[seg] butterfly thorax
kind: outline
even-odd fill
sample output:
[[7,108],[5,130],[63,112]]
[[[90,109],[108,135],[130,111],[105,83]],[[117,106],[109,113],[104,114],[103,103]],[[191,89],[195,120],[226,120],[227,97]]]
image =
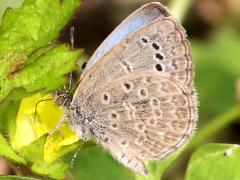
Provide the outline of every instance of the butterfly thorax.
[[91,126],[93,119],[92,113],[90,111],[86,111],[86,110],[72,104],[70,104],[69,109],[68,107],[65,111],[65,116],[69,125],[73,128],[74,131],[78,134],[84,139],[88,140],[88,139],[92,138],[93,134],[91,130]]

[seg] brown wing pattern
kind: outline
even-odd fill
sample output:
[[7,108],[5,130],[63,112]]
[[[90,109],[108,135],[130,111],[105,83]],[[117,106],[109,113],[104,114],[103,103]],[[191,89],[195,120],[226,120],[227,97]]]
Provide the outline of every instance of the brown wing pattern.
[[185,32],[177,22],[172,18],[168,17],[153,22],[149,25],[143,28],[116,46],[91,68],[83,78],[78,88],[81,92],[83,90],[82,86],[88,86],[86,94],[90,95],[89,90],[91,88],[95,91],[101,86],[109,83],[112,81],[131,73],[146,70],[152,70],[160,73],[165,72],[169,74],[183,85],[192,88],[193,70],[191,52],[188,41],[186,38]]
[[93,94],[87,103],[87,107],[93,107],[94,123],[88,127],[92,128],[93,138],[103,145],[105,148],[109,149],[113,156],[130,168],[142,174],[147,170],[144,167],[143,160],[149,160],[160,159],[164,157],[181,146],[193,133],[196,123],[197,110],[196,109],[196,98],[195,93],[190,90],[183,87],[180,83],[176,81],[168,74],[149,71],[144,71],[132,73],[114,81],[109,85],[99,89],[99,93]]

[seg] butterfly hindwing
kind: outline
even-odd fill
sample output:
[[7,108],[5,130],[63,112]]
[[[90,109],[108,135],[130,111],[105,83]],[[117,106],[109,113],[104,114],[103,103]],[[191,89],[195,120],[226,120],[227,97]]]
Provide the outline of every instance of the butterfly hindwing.
[[180,83],[176,81],[169,75],[165,73],[159,73],[146,70],[145,71],[135,72],[124,76],[99,89],[98,93],[93,93],[84,106],[92,109],[93,120],[85,129],[90,129],[92,138],[109,150],[111,154],[128,167],[141,174],[144,174],[146,170],[143,165],[143,160],[154,160],[163,158],[184,144],[193,133],[196,123],[197,112],[195,103],[196,99],[195,92],[183,87]]

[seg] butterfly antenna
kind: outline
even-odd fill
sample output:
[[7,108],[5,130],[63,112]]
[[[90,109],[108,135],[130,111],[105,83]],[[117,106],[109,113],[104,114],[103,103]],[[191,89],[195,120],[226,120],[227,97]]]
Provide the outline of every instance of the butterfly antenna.
[[75,27],[71,26],[70,31],[70,47],[72,51],[74,48],[74,28]]
[[69,83],[68,92],[70,93],[72,90],[72,78],[73,74],[71,72],[69,78]]
[[[71,26],[70,31],[70,47],[72,51],[74,48],[74,26]],[[69,81],[69,85],[68,89],[67,94],[70,96],[72,89],[72,78],[73,74],[71,73],[70,72]]]

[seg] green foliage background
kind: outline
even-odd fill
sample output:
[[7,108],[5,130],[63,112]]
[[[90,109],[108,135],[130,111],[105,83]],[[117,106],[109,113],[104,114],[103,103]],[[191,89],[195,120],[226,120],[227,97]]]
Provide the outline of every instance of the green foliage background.
[[[239,25],[240,12],[227,17],[231,20],[226,20],[206,30],[206,36],[190,36],[196,70],[196,84],[200,102],[199,112],[200,116],[197,132],[194,138],[184,150],[178,152],[164,160],[156,162],[148,162],[150,173],[149,177],[142,177],[133,173],[121,165],[99,146],[88,143],[84,144],[75,160],[73,168],[68,168],[74,152],[50,164],[45,164],[41,160],[32,158],[42,154],[40,149],[47,139],[45,135],[25,148],[20,152],[16,152],[11,146],[11,141],[15,133],[16,127],[15,122],[20,102],[22,98],[40,91],[44,92],[57,89],[66,83],[67,78],[66,74],[76,68],[76,60],[81,56],[82,51],[78,49],[72,50],[66,44],[52,43],[59,35],[60,31],[68,22],[81,2],[78,0],[26,0],[20,8],[15,10],[9,9],[5,12],[0,29],[0,149],[0,154],[10,161],[13,167],[23,167],[29,170],[27,176],[39,179],[48,177],[54,179],[70,178],[89,180],[101,179],[132,180],[183,179],[190,180],[211,179],[240,179],[239,164],[239,139],[239,130],[240,108],[237,96],[240,90],[236,88],[240,73],[240,38]],[[192,0],[175,0],[168,4],[169,9],[187,26],[192,14],[189,10],[192,4]],[[2,14],[6,5],[16,6],[17,1],[0,1],[0,10]],[[7,176],[0,179],[24,179],[19,176]],[[66,147],[66,152],[77,148],[73,147]],[[15,174],[22,174],[17,170]],[[110,15],[114,11],[109,10]],[[84,63],[81,58],[80,64]],[[197,26],[201,29],[205,27]]]

